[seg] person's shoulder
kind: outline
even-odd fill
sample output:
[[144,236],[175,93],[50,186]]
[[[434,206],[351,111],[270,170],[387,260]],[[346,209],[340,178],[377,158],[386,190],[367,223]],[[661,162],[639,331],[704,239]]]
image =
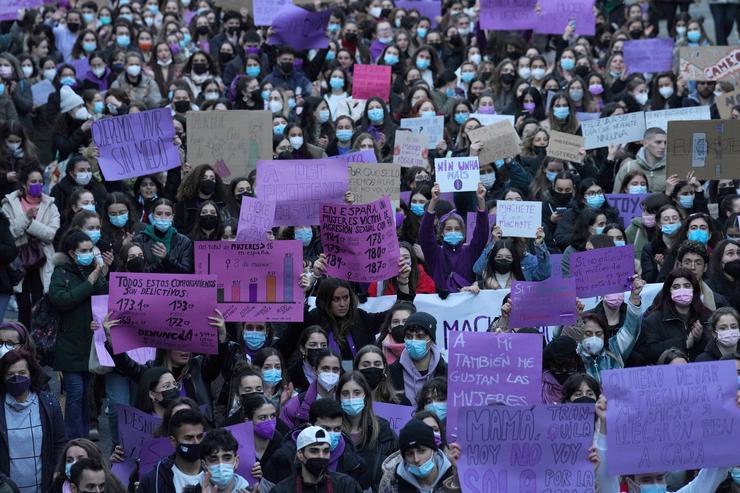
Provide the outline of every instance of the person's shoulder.
[[358,492],[360,489],[359,483],[352,477],[346,474],[339,472],[329,472],[330,476],[332,480],[336,486],[353,487],[357,486]]

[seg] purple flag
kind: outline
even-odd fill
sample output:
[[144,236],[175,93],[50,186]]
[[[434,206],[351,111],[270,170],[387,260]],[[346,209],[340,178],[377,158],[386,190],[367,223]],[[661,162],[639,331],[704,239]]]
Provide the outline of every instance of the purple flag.
[[594,4],[594,0],[540,0],[541,11],[534,30],[538,33],[547,34],[556,34],[563,35],[566,25],[570,22],[575,22],[575,28],[576,34],[581,35],[591,36],[595,34],[595,15],[593,10]]
[[200,241],[195,243],[195,272],[201,276],[217,276],[216,297],[217,305],[227,321],[274,322],[298,322],[303,320],[303,291],[300,287],[299,280],[303,265],[303,252],[301,242],[296,240],[245,243],[226,241]]
[[607,418],[608,471],[609,475],[651,473],[675,470],[692,470],[707,467],[722,467],[740,465],[740,411],[736,406],[736,396],[738,385],[735,361],[720,361],[707,363],[692,363],[688,365],[667,365],[607,370],[601,372],[604,394],[608,397]]
[[594,418],[594,404],[566,404],[568,405],[520,407],[495,406],[467,407],[460,409],[458,421],[460,430],[459,437],[462,453],[458,463],[458,471],[462,492],[547,492],[594,493],[594,466],[588,461],[589,449],[593,440]]
[[482,0],[480,4],[480,25],[481,29],[499,30],[507,30],[530,29],[534,28],[538,22],[538,17],[535,9],[538,0]]
[[272,44],[282,44],[290,46],[298,51],[312,48],[319,49],[327,47],[329,42],[326,33],[328,23],[331,13],[330,9],[318,12],[310,12],[287,2],[277,14],[273,20],[272,26],[273,34],[268,41]]
[[650,39],[629,40],[624,42],[623,48],[624,62],[630,74],[637,73],[651,73],[668,72],[672,71],[673,65],[673,57],[674,41],[670,38],[654,38]]
[[626,245],[625,246],[596,249],[573,253],[570,257],[570,275],[575,279],[577,296],[582,298],[627,291],[631,288],[631,278],[634,274],[635,269],[634,260],[634,245]]
[[458,410],[465,407],[481,407],[499,404],[510,406],[534,405],[541,402],[543,337],[538,334],[520,334],[463,332],[463,331],[449,333],[448,381],[449,385],[447,396],[447,435],[450,441],[455,441],[458,437]]
[[615,208],[619,211],[619,215],[623,221],[625,228],[628,227],[634,217],[641,217],[642,211],[641,202],[650,194],[606,194],[609,205]]
[[509,322],[509,327],[516,328],[552,325],[568,325],[576,322],[576,286],[574,278],[563,279],[551,278],[540,282],[512,281],[511,296],[512,310]]

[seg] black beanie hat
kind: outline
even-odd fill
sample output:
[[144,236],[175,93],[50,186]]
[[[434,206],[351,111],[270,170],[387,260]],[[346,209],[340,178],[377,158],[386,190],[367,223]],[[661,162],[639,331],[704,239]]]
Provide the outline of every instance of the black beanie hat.
[[421,421],[416,419],[409,422],[400,430],[399,437],[400,450],[403,455],[407,449],[420,445],[428,447],[434,450],[438,450],[434,437],[434,433],[432,428]]
[[436,344],[436,337],[437,323],[435,318],[427,312],[417,312],[412,314],[411,314],[405,322],[404,327],[404,331],[411,328],[419,328],[423,330],[428,334],[432,341]]

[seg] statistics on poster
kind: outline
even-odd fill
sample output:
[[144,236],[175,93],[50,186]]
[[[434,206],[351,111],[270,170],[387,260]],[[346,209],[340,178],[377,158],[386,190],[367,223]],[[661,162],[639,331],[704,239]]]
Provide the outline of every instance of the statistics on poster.
[[218,307],[227,321],[270,322],[294,322],[303,320],[303,293],[299,284],[302,267],[302,245],[300,241],[291,240],[246,243],[226,241],[216,242],[207,241],[196,242],[195,255],[196,274],[204,275],[213,275],[217,277],[216,299]]

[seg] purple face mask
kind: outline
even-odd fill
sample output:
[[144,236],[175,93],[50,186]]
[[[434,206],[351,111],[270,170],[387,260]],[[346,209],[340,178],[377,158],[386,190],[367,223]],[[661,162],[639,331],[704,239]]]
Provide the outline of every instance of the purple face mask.
[[254,432],[260,437],[266,439],[271,439],[273,436],[276,429],[276,419],[270,419],[260,423],[254,424]]
[[536,106],[534,102],[524,102],[523,105],[524,110],[530,113],[533,113],[535,109],[535,105]]
[[259,48],[257,47],[247,47],[246,50],[247,54],[253,55],[257,55],[259,52]]
[[43,184],[37,183],[33,183],[35,184],[30,184],[28,188],[29,195],[32,197],[40,197],[42,193],[43,188]]

